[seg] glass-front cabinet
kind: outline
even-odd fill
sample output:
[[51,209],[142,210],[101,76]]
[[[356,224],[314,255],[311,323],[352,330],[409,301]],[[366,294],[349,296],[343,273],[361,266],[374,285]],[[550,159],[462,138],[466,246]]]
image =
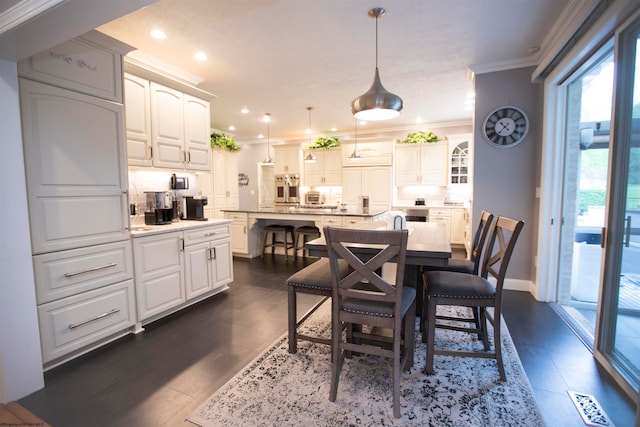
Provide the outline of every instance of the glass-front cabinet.
[[450,184],[465,184],[469,183],[469,141],[464,141],[454,146],[451,151],[450,164]]

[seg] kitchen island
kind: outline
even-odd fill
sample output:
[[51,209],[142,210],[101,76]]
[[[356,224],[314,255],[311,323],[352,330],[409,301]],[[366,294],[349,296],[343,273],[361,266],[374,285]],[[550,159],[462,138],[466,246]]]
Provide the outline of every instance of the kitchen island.
[[366,211],[352,207],[343,210],[338,208],[328,207],[277,206],[265,208],[242,210],[224,210],[225,219],[231,220],[231,245],[234,256],[253,258],[261,255],[264,238],[264,226],[275,224],[292,225],[296,227],[307,225],[317,226],[321,231],[324,226],[344,227],[363,221],[379,221],[385,219],[386,210],[370,210]]

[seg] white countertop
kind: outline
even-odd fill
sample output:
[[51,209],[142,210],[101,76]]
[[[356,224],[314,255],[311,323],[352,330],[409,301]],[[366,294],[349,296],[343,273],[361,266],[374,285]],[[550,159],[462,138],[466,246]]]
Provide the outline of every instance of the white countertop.
[[130,233],[133,238],[146,236],[176,231],[180,231],[185,229],[212,226],[231,223],[233,221],[226,219],[209,219],[205,221],[182,220],[163,225],[144,225],[144,217],[141,223],[132,219],[131,224]]

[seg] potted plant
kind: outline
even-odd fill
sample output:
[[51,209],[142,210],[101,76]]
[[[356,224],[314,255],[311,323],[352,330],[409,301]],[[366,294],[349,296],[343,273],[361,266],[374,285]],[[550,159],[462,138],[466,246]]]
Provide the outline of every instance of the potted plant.
[[321,137],[317,138],[314,142],[309,148],[312,149],[327,149],[336,147],[340,147],[340,140],[336,137],[332,137],[326,136],[328,137]]
[[404,140],[400,141],[400,143],[405,144],[409,144],[430,143],[440,141],[440,139],[434,132],[430,131],[418,131],[408,134]]
[[235,152],[240,150],[240,148],[231,137],[225,134],[221,133],[215,133],[215,132],[211,134],[211,140],[210,138],[212,148],[221,148],[225,150]]

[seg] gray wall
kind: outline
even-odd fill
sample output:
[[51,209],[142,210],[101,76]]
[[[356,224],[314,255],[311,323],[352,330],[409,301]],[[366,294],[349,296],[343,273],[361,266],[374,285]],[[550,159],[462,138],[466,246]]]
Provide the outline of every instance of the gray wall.
[[[517,69],[476,75],[475,80],[476,101],[474,127],[473,224],[477,223],[481,211],[485,209],[497,215],[501,215],[523,220],[525,225],[517,243],[507,276],[511,279],[535,280],[535,264],[534,259],[536,252],[538,200],[535,195],[539,180],[541,141],[540,133],[542,117],[542,85],[531,83],[532,68]],[[482,134],[482,126],[487,115],[497,107],[511,105],[521,108],[528,116],[530,123],[529,131],[524,141],[514,147],[506,148],[496,148],[486,143]]]

